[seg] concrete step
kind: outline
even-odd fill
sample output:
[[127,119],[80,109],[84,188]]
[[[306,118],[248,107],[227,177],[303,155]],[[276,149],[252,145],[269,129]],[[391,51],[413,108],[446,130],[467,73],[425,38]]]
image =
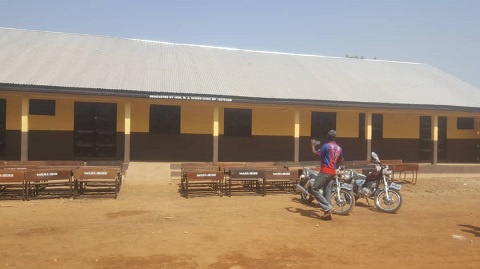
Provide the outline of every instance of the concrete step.
[[129,184],[162,183],[171,182],[171,177],[170,162],[130,162],[128,167],[128,171],[127,175],[124,180]]
[[439,173],[446,173],[450,174],[455,173],[465,173],[469,174],[480,173],[480,164],[439,164],[435,165],[429,164],[420,164],[419,167],[419,174],[422,173],[434,174]]

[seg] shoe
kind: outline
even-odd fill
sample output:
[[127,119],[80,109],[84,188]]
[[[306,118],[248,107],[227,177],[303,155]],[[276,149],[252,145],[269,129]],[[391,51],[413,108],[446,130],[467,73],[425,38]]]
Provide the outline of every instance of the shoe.
[[327,217],[332,215],[335,211],[334,207],[333,209],[332,207],[329,211],[325,212],[324,216]]
[[330,215],[327,216],[325,215],[320,218],[323,220],[327,220],[331,221],[332,220],[332,216]]

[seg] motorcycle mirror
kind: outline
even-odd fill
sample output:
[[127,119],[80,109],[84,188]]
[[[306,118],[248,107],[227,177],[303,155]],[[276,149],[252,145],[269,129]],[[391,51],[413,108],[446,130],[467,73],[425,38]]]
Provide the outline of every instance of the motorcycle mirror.
[[374,160],[378,162],[380,162],[378,155],[374,152],[372,152],[371,155]]

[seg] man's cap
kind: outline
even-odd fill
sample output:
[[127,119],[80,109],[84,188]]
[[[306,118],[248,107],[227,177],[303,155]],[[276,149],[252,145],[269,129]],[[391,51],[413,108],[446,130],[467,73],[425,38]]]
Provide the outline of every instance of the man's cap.
[[336,131],[334,130],[330,130],[327,134],[327,138],[336,138]]

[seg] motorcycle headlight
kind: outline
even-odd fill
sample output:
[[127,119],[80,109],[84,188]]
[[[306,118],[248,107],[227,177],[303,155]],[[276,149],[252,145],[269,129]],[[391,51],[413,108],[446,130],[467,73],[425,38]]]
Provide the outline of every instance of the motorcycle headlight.
[[389,169],[385,169],[384,171],[383,169],[383,174],[386,176],[391,176],[392,175],[392,171]]

